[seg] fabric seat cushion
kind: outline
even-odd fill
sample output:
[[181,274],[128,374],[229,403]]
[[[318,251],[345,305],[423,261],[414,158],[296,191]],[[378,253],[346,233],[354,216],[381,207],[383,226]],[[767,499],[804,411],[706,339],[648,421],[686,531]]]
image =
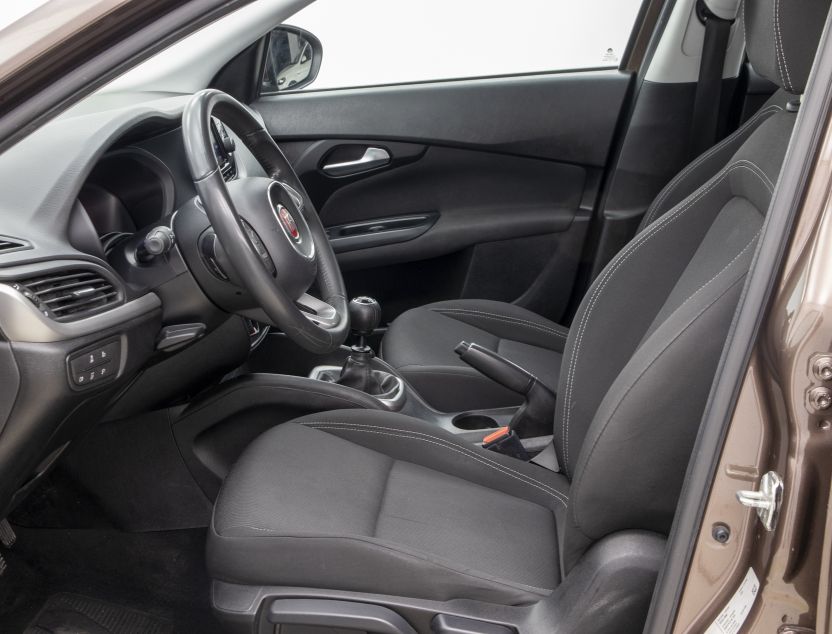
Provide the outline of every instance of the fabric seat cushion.
[[237,583],[310,587],[382,593],[439,600],[466,598],[509,604],[527,603],[549,594],[559,581],[557,523],[565,517],[567,490],[564,478],[531,464],[517,462],[460,441],[454,436],[416,419],[385,412],[344,410],[309,417],[278,426],[260,436],[241,457],[221,490],[208,538],[209,567],[214,578]]
[[405,312],[394,321],[384,339],[382,353],[384,360],[398,370],[429,404],[442,411],[460,411],[522,404],[522,397],[482,375],[466,364],[454,352],[455,346],[463,340],[479,344],[502,355],[534,374],[555,392],[558,383],[563,349],[569,330],[514,304],[485,300],[456,300],[430,304]]

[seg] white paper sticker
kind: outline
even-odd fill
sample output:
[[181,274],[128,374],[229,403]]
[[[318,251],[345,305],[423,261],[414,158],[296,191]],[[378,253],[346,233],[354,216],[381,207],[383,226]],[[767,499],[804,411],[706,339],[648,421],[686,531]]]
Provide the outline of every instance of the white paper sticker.
[[759,590],[759,582],[753,568],[749,568],[745,577],[732,597],[707,630],[705,634],[737,634],[744,623],[753,605]]

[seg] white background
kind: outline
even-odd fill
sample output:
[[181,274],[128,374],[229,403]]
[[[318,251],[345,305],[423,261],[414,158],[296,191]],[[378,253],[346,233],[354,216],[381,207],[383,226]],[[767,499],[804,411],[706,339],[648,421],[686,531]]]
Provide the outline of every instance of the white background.
[[[582,68],[616,66],[627,41],[641,0],[513,0],[509,3],[486,0],[317,0],[286,22],[310,31],[321,39],[324,50],[323,63],[318,77],[310,88],[341,87]],[[0,29],[46,2],[42,0],[0,0]]]
[[641,0],[513,0],[507,3],[484,0],[318,0],[287,20],[288,24],[306,29],[318,37],[323,44],[323,60],[319,75],[309,89],[354,86],[609,66],[617,66],[630,34]]
[[0,0],[0,30],[4,27],[35,9],[39,6],[43,5],[48,0]]

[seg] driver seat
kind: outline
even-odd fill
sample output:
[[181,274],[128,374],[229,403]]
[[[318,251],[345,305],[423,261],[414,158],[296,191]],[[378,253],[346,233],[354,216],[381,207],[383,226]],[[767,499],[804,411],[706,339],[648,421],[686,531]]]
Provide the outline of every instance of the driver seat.
[[[586,294],[565,344],[553,438],[558,472],[481,449],[432,424],[399,414],[361,410],[333,411],[301,418],[266,431],[246,449],[222,486],[207,537],[214,609],[240,631],[296,631],[292,627],[320,626],[384,632],[466,632],[557,631],[628,632],[642,628],[702,413],[782,164],[797,115],[784,107],[766,117],[713,178],[642,231],[610,262]],[[831,0],[796,0],[785,4],[747,0],[744,12],[748,54],[756,70],[795,95],[803,92]]]

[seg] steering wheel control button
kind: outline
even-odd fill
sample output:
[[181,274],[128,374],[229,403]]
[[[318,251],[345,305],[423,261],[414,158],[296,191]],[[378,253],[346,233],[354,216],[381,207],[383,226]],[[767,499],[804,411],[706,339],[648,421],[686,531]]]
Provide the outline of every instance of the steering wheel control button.
[[77,352],[71,354],[67,359],[70,382],[74,387],[82,389],[94,384],[99,384],[116,377],[121,357],[120,343],[117,339],[106,342],[101,342]]
[[244,220],[241,220],[243,226],[257,254],[260,258],[265,268],[272,276],[276,275],[276,268],[262,240],[250,224]]

